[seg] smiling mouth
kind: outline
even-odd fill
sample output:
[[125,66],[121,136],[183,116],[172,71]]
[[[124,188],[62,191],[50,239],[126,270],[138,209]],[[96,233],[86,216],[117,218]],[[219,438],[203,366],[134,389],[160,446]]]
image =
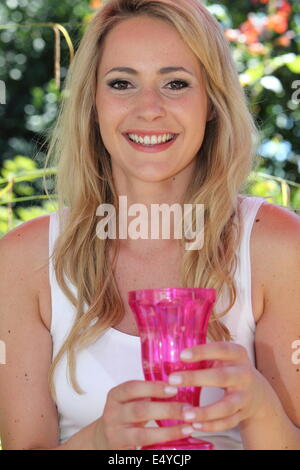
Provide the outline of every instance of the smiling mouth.
[[129,134],[126,133],[125,136],[126,136],[128,140],[137,145],[140,145],[144,147],[153,147],[163,145],[168,143],[174,140],[180,134],[173,134],[170,138],[165,141],[158,142],[154,143],[142,142],[138,142],[132,138],[131,138]]

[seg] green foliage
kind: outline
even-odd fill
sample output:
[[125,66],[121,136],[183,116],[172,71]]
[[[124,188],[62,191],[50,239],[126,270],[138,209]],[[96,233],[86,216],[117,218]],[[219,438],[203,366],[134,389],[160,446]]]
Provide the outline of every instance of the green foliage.
[[51,202],[45,194],[37,194],[44,187],[42,180],[43,176],[54,175],[57,171],[54,169],[48,169],[46,173],[43,169],[38,169],[35,161],[28,157],[17,155],[15,158],[4,161],[3,167],[0,171],[0,237],[20,224],[33,218],[48,214],[57,209],[57,205],[55,199]]
[[[0,162],[13,157],[17,154],[35,155],[37,148],[42,141],[45,134],[56,116],[61,87],[70,63],[70,57],[69,48],[62,34],[60,40],[60,69],[59,86],[55,86],[54,79],[55,36],[53,28],[50,24],[58,23],[63,25],[72,39],[73,44],[77,44],[82,34],[83,28],[93,11],[89,6],[89,0],[51,0],[47,2],[43,0],[7,0],[0,3],[0,80],[6,84],[6,105],[0,104],[0,120],[1,124],[0,141]],[[38,162],[41,168],[44,158],[44,153],[39,153]]]

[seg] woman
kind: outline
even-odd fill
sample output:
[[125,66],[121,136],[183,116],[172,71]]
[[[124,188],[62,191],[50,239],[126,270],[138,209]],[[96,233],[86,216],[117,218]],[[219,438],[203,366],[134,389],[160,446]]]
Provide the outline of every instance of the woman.
[[[300,221],[292,212],[258,198],[246,198],[241,195],[249,172],[254,166],[255,127],[221,28],[198,0],[110,0],[96,15],[85,34],[69,72],[66,87],[68,91],[50,143],[48,158],[58,166],[57,190],[60,211],[22,224],[1,239],[0,319],[1,336],[7,347],[7,364],[0,369],[1,436],[4,449],[129,449],[180,438],[185,435],[206,436],[219,449],[300,449],[299,368],[292,359],[293,345],[300,335],[299,251]],[[171,374],[168,383],[143,381],[138,333],[127,300],[127,292],[134,289],[182,286],[214,287],[218,294],[218,301],[209,326],[209,344],[193,348],[184,360],[193,361],[208,359],[214,361],[211,369]],[[150,210],[151,204],[200,203],[205,206],[205,237],[202,249],[185,250],[181,239],[102,239],[97,235],[98,209],[101,204],[111,204],[118,209],[120,195],[126,196],[128,207],[138,202]],[[178,402],[150,401],[149,397],[164,398],[174,395],[179,384],[202,386],[201,408],[188,409]],[[152,421],[163,418],[184,419],[185,424],[159,429]]]

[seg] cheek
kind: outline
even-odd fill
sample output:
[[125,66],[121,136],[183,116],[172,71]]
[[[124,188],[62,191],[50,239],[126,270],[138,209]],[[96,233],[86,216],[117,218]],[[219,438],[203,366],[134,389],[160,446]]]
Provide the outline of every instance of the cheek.
[[115,126],[117,127],[122,121],[124,117],[128,114],[128,107],[122,102],[118,99],[110,97],[104,97],[99,97],[96,104],[97,108],[98,117],[100,122],[102,121],[104,126],[109,126],[111,130],[111,128]]
[[179,100],[174,103],[171,108],[180,118],[184,125],[189,128],[192,129],[202,123],[206,123],[207,109],[207,100],[205,96],[201,94],[197,93],[190,93],[183,97]]

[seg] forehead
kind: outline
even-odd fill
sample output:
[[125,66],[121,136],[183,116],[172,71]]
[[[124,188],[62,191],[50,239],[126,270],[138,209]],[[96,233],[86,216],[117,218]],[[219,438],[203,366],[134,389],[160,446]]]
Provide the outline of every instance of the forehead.
[[200,71],[200,67],[198,59],[191,50],[174,27],[163,20],[144,16],[126,19],[114,27],[108,34],[105,39],[102,57],[99,66],[100,70],[104,73],[110,68],[117,66],[136,65],[140,71],[147,68],[151,65],[157,69],[161,66],[172,65],[180,65],[192,68],[195,73]]

